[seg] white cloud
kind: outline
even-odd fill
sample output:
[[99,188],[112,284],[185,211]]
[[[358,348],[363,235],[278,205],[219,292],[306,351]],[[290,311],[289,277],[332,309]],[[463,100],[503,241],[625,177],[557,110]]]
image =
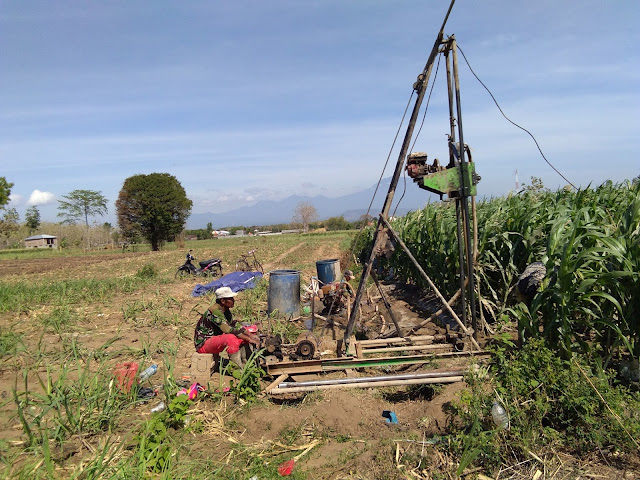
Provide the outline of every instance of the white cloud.
[[11,193],[9,197],[10,200],[9,205],[12,207],[20,206],[23,202],[23,196],[19,194],[15,194]]
[[36,189],[31,194],[27,203],[27,205],[31,206],[36,205],[46,205],[55,202],[55,194],[48,192],[42,192]]

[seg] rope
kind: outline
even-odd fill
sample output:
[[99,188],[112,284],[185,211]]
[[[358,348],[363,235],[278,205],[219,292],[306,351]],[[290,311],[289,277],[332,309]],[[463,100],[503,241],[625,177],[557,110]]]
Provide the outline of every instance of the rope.
[[369,215],[370,211],[372,205],[376,195],[385,171],[387,167],[390,157],[398,137],[409,107],[414,93],[413,89],[404,111],[403,115],[392,144],[386,159],[385,163],[378,181],[373,195],[367,211],[366,215]]
[[[386,159],[385,163],[378,181],[374,192],[366,213],[364,218],[368,218],[373,203],[386,169],[395,145],[408,110],[414,93],[413,88],[411,94],[406,106],[400,123]],[[354,255],[353,251],[354,247],[363,231],[365,227],[365,223],[364,221],[354,239],[352,245],[349,252],[349,257],[353,257]]]
[[[423,126],[429,106],[430,100],[437,77],[440,63],[442,57],[443,56],[439,55],[435,73],[433,79],[428,97],[425,108],[422,120],[418,131],[414,138],[414,140],[409,151],[412,153]],[[403,171],[403,191],[394,209],[392,216],[395,216],[398,208],[406,193],[406,171]]]

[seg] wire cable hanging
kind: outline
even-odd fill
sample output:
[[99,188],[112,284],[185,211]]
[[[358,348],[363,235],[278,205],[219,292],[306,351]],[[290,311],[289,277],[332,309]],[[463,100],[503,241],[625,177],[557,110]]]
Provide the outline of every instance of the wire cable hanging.
[[[412,88],[412,90],[406,106],[395,136],[389,151],[383,168],[365,215],[365,218],[368,218],[371,208],[387,167],[389,160],[394,148],[403,124],[412,99],[415,92]],[[351,248],[349,252],[349,257],[353,257],[353,251],[357,242],[365,227],[365,222],[363,222],[351,245]]]
[[412,90],[400,123],[386,159],[385,163],[370,202],[366,214],[368,216],[376,195],[381,182],[385,172],[391,155],[398,137],[409,107],[411,103],[411,99],[413,98],[414,90]]
[[[440,61],[442,57],[439,54],[436,69],[427,100],[421,123],[410,149],[409,148],[409,153],[412,153],[418,138],[420,134],[424,124],[430,101],[437,77],[439,69]],[[406,170],[403,174],[403,191],[395,206],[392,216],[393,218],[395,216],[398,208],[406,193]]]
[[570,185],[577,190],[577,187],[570,181],[561,173],[556,168],[552,163],[548,161],[546,157],[542,151],[536,139],[531,132],[509,119],[503,111],[492,93],[484,83],[480,79],[476,74],[470,65],[464,53],[458,43],[457,47],[464,59],[469,69],[474,76],[490,95],[500,112],[506,120],[518,128],[524,131],[532,138],[545,162],[560,176]]

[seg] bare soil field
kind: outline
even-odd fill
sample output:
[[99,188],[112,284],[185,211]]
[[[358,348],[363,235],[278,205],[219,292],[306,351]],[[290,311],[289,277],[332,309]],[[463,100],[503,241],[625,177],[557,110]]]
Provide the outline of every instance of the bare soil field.
[[[192,335],[198,316],[212,301],[211,297],[191,297],[193,287],[204,279],[175,280],[172,276],[184,257],[185,248],[158,252],[110,254],[0,261],[0,281],[40,284],[67,280],[98,279],[130,279],[145,265],[155,266],[157,278],[127,292],[112,290],[97,300],[33,304],[26,310],[0,312],[0,327],[4,338],[13,338],[18,348],[5,345],[0,362],[0,454],[4,460],[3,475],[9,479],[28,458],[28,450],[22,450],[27,439],[13,397],[27,386],[41,392],[46,389],[37,380],[68,365],[95,365],[103,362],[110,370],[118,363],[136,361],[142,365],[159,364],[159,371],[149,382],[160,394],[147,402],[132,402],[117,423],[101,433],[72,434],[63,445],[52,446],[56,478],[66,478],[80,471],[108,439],[127,446],[117,455],[127,455],[133,448],[140,423],[152,416],[150,410],[161,401],[169,402],[161,386],[169,374],[178,379],[189,373],[193,348]],[[450,408],[466,387],[464,382],[428,387],[396,387],[324,390],[283,399],[261,394],[255,402],[245,404],[229,396],[214,400],[205,394],[197,398],[189,412],[191,422],[199,422],[200,429],[180,434],[175,447],[183,464],[196,464],[205,478],[250,478],[249,472],[255,465],[246,458],[258,458],[271,467],[301,451],[291,449],[317,440],[317,446],[296,463],[292,478],[327,479],[421,479],[450,478],[458,463],[433,448],[454,419]],[[290,239],[214,242],[193,246],[197,257],[222,256],[226,274],[239,254],[257,246],[266,272],[276,269],[300,269],[303,284],[316,275],[315,261],[338,257],[346,269],[345,237],[294,237]],[[580,461],[558,455],[528,462],[501,473],[472,470],[464,473],[465,478],[544,478],[639,478],[612,465]],[[419,307],[421,293],[388,282],[383,287],[403,328],[421,323],[430,314]],[[369,290],[370,301],[362,303],[362,325],[374,336],[380,334],[383,305],[375,290]],[[435,359],[427,365],[402,367],[396,371],[403,373],[482,366],[482,358],[466,357],[462,359]],[[325,331],[321,340],[322,350],[335,350],[336,340],[342,338],[347,315],[335,315],[334,329],[323,329],[324,323],[319,321],[315,334]],[[334,372],[320,378],[386,374],[390,369],[371,368],[360,372]],[[419,335],[445,333],[444,327],[431,323],[414,332]],[[232,379],[215,373],[210,383],[224,389]],[[381,412],[394,411],[399,423],[387,423]],[[266,319],[266,302],[259,304],[254,313],[259,318]],[[240,293],[235,311],[242,310],[244,293]],[[295,380],[308,380],[319,376],[303,375]],[[264,377],[263,388],[274,379]],[[296,321],[302,330],[304,318]]]
[[20,260],[3,260],[0,264],[0,277],[20,275],[41,274],[46,274],[68,269],[84,269],[91,265],[100,265],[104,268],[109,268],[110,264],[122,263],[123,259],[130,258],[138,259],[144,255],[150,255],[149,251],[144,253],[123,253],[94,256],[77,256],[46,258],[36,258]]

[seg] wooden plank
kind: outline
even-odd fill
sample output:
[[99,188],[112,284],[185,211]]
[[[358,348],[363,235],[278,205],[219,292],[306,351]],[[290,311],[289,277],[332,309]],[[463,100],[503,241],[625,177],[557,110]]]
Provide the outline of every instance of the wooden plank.
[[[420,335],[422,336],[400,337],[394,337],[383,339],[362,340],[355,342],[364,346],[379,346],[391,344],[402,343],[406,343],[410,344],[415,342],[422,341],[434,340],[436,336],[432,335]],[[444,336],[441,337],[444,339]]]
[[449,344],[432,344],[430,345],[417,345],[394,347],[381,348],[363,349],[362,354],[384,353],[389,352],[417,351],[422,350],[453,350],[453,346]]
[[354,346],[355,348],[355,354],[356,358],[363,358],[362,346],[360,342],[356,342]]
[[286,380],[289,376],[288,374],[281,374],[281,375],[277,377],[274,381],[265,388],[264,391],[268,393],[269,392],[273,389],[275,388],[281,383]]
[[267,372],[272,375],[289,374],[314,373],[343,370],[350,368],[359,368],[363,366],[367,366],[372,362],[383,363],[388,361],[391,364],[418,364],[431,362],[434,358],[443,357],[470,356],[483,356],[492,355],[488,352],[464,351],[462,352],[447,352],[408,356],[394,357],[386,357],[358,359],[351,357],[345,357],[316,360],[310,360],[294,362],[281,362],[271,365],[267,365]]

